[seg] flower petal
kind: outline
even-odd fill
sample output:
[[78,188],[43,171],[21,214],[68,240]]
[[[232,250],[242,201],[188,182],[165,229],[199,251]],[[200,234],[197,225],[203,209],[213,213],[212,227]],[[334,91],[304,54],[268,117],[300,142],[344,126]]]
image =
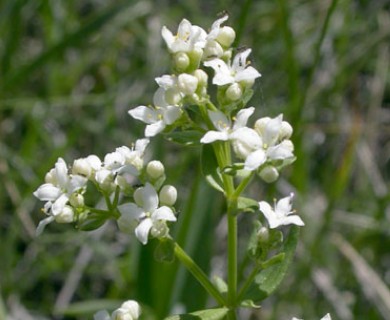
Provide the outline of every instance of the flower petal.
[[47,225],[51,223],[55,219],[54,216],[50,216],[40,221],[36,230],[36,236],[39,236],[43,231],[46,226]]
[[243,109],[241,110],[237,113],[235,122],[233,126],[233,130],[236,130],[240,128],[245,127],[249,118],[254,112],[255,108],[253,107],[248,107],[250,108]]
[[146,212],[153,212],[157,209],[159,201],[159,199],[156,191],[153,186],[149,183],[146,183],[144,187],[142,189],[142,196],[143,208],[144,208]]
[[279,226],[278,220],[274,211],[270,205],[266,202],[265,201],[261,201],[260,203],[259,201],[259,208],[260,210],[264,215],[268,222],[270,226],[270,228],[275,228],[278,226]]
[[255,170],[263,164],[266,160],[266,156],[265,152],[261,149],[258,150],[249,154],[245,161],[244,169],[247,170],[251,171]]
[[166,206],[162,206],[153,212],[151,218],[155,221],[160,220],[171,221],[175,221],[177,220],[176,217],[173,212],[170,208]]
[[61,213],[69,200],[69,196],[66,194],[62,194],[53,204],[51,208],[51,212],[53,216],[55,216]]
[[111,318],[109,314],[106,310],[102,310],[98,311],[98,312],[94,314],[94,320],[110,320]]
[[41,201],[54,201],[62,194],[61,190],[57,187],[50,183],[46,183],[42,185],[32,194]]
[[299,226],[303,226],[305,225],[302,219],[297,215],[290,215],[280,220],[280,225],[285,225],[294,224]]
[[55,173],[58,183],[61,188],[65,188],[67,187],[68,179],[69,179],[68,174],[68,170],[65,161],[61,158],[59,158],[56,163],[55,166]]
[[261,74],[254,68],[250,66],[248,66],[243,70],[237,73],[235,77],[234,78],[236,82],[245,81],[249,81],[254,80],[259,77],[261,77]]
[[286,197],[281,199],[276,203],[275,209],[276,213],[277,211],[281,216],[282,214],[286,216],[291,212],[292,203],[292,200],[294,195],[292,192],[290,195]]
[[200,142],[206,144],[211,143],[215,141],[227,141],[229,137],[229,134],[226,132],[213,131],[209,131],[201,138]]
[[151,124],[147,125],[145,129],[145,136],[149,138],[150,137],[152,137],[156,135],[164,130],[166,125],[165,124],[165,123],[161,120]]
[[144,211],[143,209],[138,207],[136,204],[132,203],[126,203],[121,205],[120,205],[117,207],[121,215],[120,219],[123,217],[128,220],[135,220],[139,219],[144,215]]
[[135,230],[135,234],[136,236],[142,244],[146,245],[148,240],[148,236],[150,229],[151,229],[153,224],[151,219],[150,218],[146,218],[141,222]]
[[163,109],[163,117],[165,124],[169,125],[173,123],[179,118],[181,114],[181,110],[179,107],[175,106],[168,106],[164,108]]
[[144,106],[139,106],[135,108],[128,111],[128,112],[133,118],[144,122],[145,123],[150,124],[154,123],[158,121],[158,113],[152,108]]

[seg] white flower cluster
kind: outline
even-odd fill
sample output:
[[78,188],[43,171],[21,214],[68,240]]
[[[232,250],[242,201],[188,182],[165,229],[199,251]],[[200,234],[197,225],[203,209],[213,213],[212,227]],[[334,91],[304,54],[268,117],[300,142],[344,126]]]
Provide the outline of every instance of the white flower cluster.
[[137,301],[132,300],[128,300],[123,303],[120,308],[116,309],[111,315],[105,310],[102,310],[98,312],[94,315],[94,320],[138,320],[141,314],[141,308]]
[[[124,146],[118,148],[113,152],[106,154],[102,162],[98,156],[94,155],[74,160],[73,165],[69,168],[63,159],[59,158],[54,168],[46,174],[45,181],[33,194],[42,201],[46,201],[43,211],[48,217],[40,222],[37,229],[37,234],[41,233],[46,225],[53,221],[60,223],[70,223],[79,220],[82,215],[88,217],[88,212],[94,210],[86,206],[84,199],[88,182],[94,185],[104,195],[109,197],[113,192],[121,192],[125,196],[132,196],[135,203],[129,202],[120,205],[113,209],[118,211],[118,215],[122,214],[118,221],[120,228],[125,231],[131,230],[143,244],[147,243],[149,234],[154,237],[165,237],[169,232],[166,221],[176,221],[173,209],[177,196],[177,190],[172,186],[168,185],[162,186],[162,182],[165,178],[165,167],[160,161],[153,160],[144,165],[144,154],[150,139],[138,139],[131,148]],[[146,183],[144,187],[134,190],[133,184],[139,181]],[[160,201],[157,195],[156,189],[160,189]],[[136,213],[130,209],[136,208]],[[158,203],[163,207],[157,208]]]
[[[229,141],[236,157],[236,167],[243,170],[244,176],[255,172],[266,182],[271,183],[278,179],[280,170],[295,160],[293,143],[290,139],[293,131],[292,126],[279,115],[273,118],[265,117],[256,120],[253,127],[246,126],[249,118],[255,111],[254,107],[245,108],[244,95],[250,91],[255,81],[261,74],[250,64],[249,57],[251,49],[240,50],[234,56],[232,45],[235,39],[235,31],[230,27],[223,25],[229,17],[225,15],[215,21],[208,32],[183,18],[175,35],[164,26],[162,30],[162,36],[172,57],[174,74],[164,75],[155,79],[159,87],[154,95],[154,106],[139,106],[128,111],[131,116],[146,123],[145,136],[152,137],[162,132],[184,131],[189,128],[203,132],[199,143],[206,144],[216,143],[220,141]],[[141,242],[146,243],[148,234],[154,234],[163,227],[153,222],[157,211],[156,200],[152,208],[146,208],[141,205],[131,204],[121,207],[122,219],[127,225],[131,225],[130,221],[142,221],[134,230]],[[279,200],[273,211],[270,205],[262,201],[260,207],[267,219],[271,228],[291,223],[303,226],[303,222],[297,215],[290,215],[291,203],[292,196]],[[204,123],[189,124],[190,115],[186,114],[188,105],[204,106],[203,119]],[[211,83],[216,86],[218,105],[214,105],[210,100],[207,74],[203,67],[211,68],[214,73]],[[153,193],[153,198],[157,197],[150,187],[144,187],[144,192]],[[171,222],[172,215],[166,215],[165,219]],[[200,129],[208,126],[208,131]],[[121,222],[122,229],[126,229]]]
[[260,73],[248,64],[247,59],[251,49],[246,50],[237,54],[231,62],[232,50],[231,46],[235,38],[235,31],[230,27],[221,25],[228,19],[226,15],[214,22],[209,33],[198,26],[193,25],[186,19],[182,20],[175,35],[164,26],[162,30],[162,35],[173,58],[175,74],[159,76],[156,80],[159,87],[154,96],[153,106],[139,106],[129,111],[130,116],[146,123],[145,136],[152,137],[163,131],[166,127],[175,123],[183,113],[183,107],[185,103],[197,104],[207,99],[207,93],[208,77],[206,72],[200,68],[202,64],[215,70],[215,75],[212,81],[215,85],[223,87],[227,101],[236,101],[241,97],[246,88],[250,88]]
[[282,114],[273,119],[266,117],[257,120],[253,129],[246,127],[248,119],[254,112],[254,107],[243,109],[237,113],[233,126],[224,113],[220,111],[209,111],[209,116],[214,126],[218,131],[209,130],[201,139],[201,143],[211,143],[217,141],[231,141],[232,145],[237,157],[245,161],[244,166],[245,170],[253,171],[260,168],[260,176],[267,182],[272,182],[276,180],[278,176],[278,171],[276,167],[280,168],[294,158],[293,152],[294,148],[290,139],[292,132],[292,128],[287,122],[282,120]]

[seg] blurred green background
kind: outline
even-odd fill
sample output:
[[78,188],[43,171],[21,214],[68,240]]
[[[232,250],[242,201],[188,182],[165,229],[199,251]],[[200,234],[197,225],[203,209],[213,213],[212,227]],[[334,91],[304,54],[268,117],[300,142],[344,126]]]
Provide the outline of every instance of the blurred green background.
[[[251,195],[269,200],[294,191],[296,195],[295,207],[306,222],[293,266],[277,293],[267,299],[258,311],[241,310],[240,319],[318,319],[329,311],[334,319],[390,319],[390,209],[389,205],[390,145],[390,4],[388,0],[289,1],[285,0],[205,1],[187,1],[17,0],[0,0],[0,319],[90,319],[97,309],[117,307],[120,301],[135,298],[143,304],[145,319],[161,319],[169,312],[193,311],[209,303],[203,291],[177,263],[164,264],[153,261],[154,242],[143,248],[133,239],[119,233],[113,222],[92,233],[79,232],[68,225],[51,224],[38,239],[34,234],[37,223],[42,218],[41,203],[31,194],[43,181],[45,174],[61,155],[69,164],[76,158],[94,154],[102,157],[120,145],[129,145],[143,134],[143,124],[128,117],[127,110],[138,105],[151,103],[156,85],[153,78],[169,72],[169,57],[159,33],[163,25],[174,31],[183,17],[207,29],[223,9],[230,13],[228,24],[237,30],[239,44],[253,48],[251,62],[263,75],[255,87],[255,94],[250,104],[256,107],[256,116],[275,116],[281,113],[293,126],[297,160],[273,186],[254,183]],[[174,231],[177,239],[203,268],[210,273],[223,275],[226,230],[221,216],[222,198],[204,183],[199,170],[199,148],[183,150],[176,145],[155,137],[148,157],[163,160],[167,168],[168,182],[178,186],[180,221]],[[251,217],[242,216],[239,235],[244,239],[249,235]]]

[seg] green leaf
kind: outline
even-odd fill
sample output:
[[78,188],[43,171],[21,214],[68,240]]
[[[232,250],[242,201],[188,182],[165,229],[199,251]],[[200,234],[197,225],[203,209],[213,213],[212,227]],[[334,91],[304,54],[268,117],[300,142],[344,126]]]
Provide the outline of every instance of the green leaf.
[[279,263],[277,262],[268,268],[259,272],[255,278],[253,283],[245,295],[243,300],[261,301],[268,297],[272,292],[274,292],[281,283],[286,274],[289,267],[292,261],[295,252],[299,234],[299,227],[293,226],[290,231],[286,240],[283,246],[282,254],[284,252],[284,258]]
[[220,308],[216,309],[211,309],[203,310],[187,314],[178,315],[172,316],[165,318],[165,320],[197,320],[195,319],[204,320],[220,320],[224,319],[227,314],[228,310],[227,308]]
[[91,231],[97,229],[103,225],[106,221],[109,218],[105,215],[94,213],[91,214],[87,216],[86,220],[85,220],[78,224],[78,228],[83,231]]
[[207,144],[203,146],[202,150],[201,159],[202,172],[206,179],[209,184],[215,189],[223,193],[225,192],[222,186],[222,178],[218,168],[217,160],[215,156],[214,151],[212,146]]
[[178,131],[172,132],[165,134],[165,137],[170,141],[183,145],[191,146],[196,145],[200,145],[200,140],[204,134],[200,132],[194,130],[190,130],[188,131]]
[[56,314],[71,316],[77,316],[83,314],[91,314],[99,310],[106,309],[113,309],[117,308],[121,305],[122,301],[118,300],[99,299],[97,300],[92,300],[80,302],[73,303],[67,307],[63,309],[55,310]]
[[237,201],[237,208],[239,212],[252,212],[250,213],[257,211],[259,208],[258,202],[250,198],[244,197],[239,197]]
[[173,262],[175,257],[174,252],[174,248],[175,244],[173,240],[168,238],[164,238],[166,239],[161,239],[155,250],[154,256],[157,261],[162,262]]

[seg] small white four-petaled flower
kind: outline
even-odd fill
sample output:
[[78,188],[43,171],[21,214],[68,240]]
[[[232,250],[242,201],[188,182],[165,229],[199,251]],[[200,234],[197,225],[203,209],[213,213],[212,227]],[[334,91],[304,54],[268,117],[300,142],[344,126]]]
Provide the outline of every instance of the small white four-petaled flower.
[[136,236],[142,244],[147,244],[150,232],[154,237],[162,237],[166,236],[168,229],[166,225],[166,221],[176,221],[176,218],[171,208],[164,206],[159,207],[159,198],[157,193],[153,186],[149,183],[146,183],[146,185],[136,190],[134,194],[134,199],[136,203],[128,203],[118,206],[121,216],[118,220],[118,227],[124,232],[131,233],[134,231]]
[[259,207],[262,212],[266,218],[269,224],[269,227],[272,229],[279,227],[279,226],[293,224],[300,226],[304,226],[304,222],[302,220],[298,215],[294,215],[295,211],[291,211],[292,205],[293,193],[291,193],[290,196],[280,199],[274,206],[274,210],[267,202],[263,201],[259,202]]

